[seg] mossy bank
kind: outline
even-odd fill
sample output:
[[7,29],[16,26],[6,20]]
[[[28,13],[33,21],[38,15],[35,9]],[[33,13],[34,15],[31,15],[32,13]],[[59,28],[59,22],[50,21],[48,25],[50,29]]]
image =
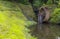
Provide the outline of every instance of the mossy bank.
[[29,31],[30,30],[25,27],[28,26],[29,26],[35,23],[34,21],[29,21],[23,14],[19,6],[18,7],[15,3],[7,1],[0,1],[0,39],[37,39],[35,38],[28,33]]

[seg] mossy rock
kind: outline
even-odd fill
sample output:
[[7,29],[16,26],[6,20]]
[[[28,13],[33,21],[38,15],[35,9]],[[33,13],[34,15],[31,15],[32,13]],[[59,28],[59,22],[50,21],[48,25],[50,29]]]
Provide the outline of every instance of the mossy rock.
[[36,20],[36,17],[32,7],[29,3],[29,5],[20,4],[20,6],[22,10],[22,11],[28,19],[32,20]]
[[31,36],[28,32],[29,32],[29,29],[26,28],[26,26],[29,26],[34,23],[32,21],[28,21],[27,19],[22,13],[21,9],[14,3],[7,1],[0,1],[0,39],[35,39],[35,38]]

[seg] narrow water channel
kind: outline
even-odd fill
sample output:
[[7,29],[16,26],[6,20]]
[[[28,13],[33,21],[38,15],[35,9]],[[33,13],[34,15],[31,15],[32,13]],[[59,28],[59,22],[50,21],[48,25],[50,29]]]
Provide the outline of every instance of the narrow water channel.
[[43,24],[39,25],[35,24],[37,25],[34,25],[30,27],[30,31],[31,35],[35,36],[36,37],[38,38],[36,39],[60,39],[60,26],[58,25],[47,24]]

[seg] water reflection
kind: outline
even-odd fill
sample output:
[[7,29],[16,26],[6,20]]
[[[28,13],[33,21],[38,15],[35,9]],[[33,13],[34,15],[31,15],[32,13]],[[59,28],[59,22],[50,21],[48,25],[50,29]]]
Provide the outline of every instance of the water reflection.
[[31,33],[32,35],[37,37],[39,39],[58,39],[58,38],[60,35],[60,26],[58,25],[45,24],[41,25],[43,24],[39,25],[35,25],[31,27],[30,26]]

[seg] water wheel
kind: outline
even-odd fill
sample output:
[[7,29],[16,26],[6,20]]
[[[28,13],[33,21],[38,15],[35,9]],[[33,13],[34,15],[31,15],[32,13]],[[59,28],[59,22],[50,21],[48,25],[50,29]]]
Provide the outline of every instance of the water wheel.
[[44,22],[48,22],[48,21],[50,17],[50,12],[48,8],[46,7],[42,7],[39,9],[38,18],[38,22],[39,24]]

